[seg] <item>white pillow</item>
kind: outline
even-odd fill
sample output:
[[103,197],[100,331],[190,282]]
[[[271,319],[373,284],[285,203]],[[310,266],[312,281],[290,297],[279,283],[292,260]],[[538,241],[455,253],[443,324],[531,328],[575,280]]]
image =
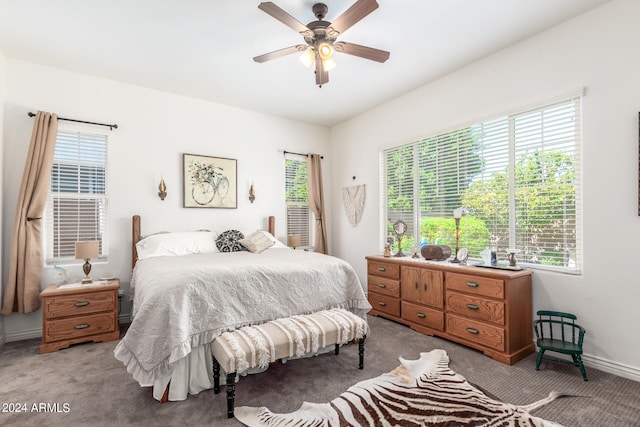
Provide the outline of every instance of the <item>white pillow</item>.
[[172,256],[204,253],[217,252],[216,241],[216,233],[205,231],[196,231],[194,232],[178,232],[154,234],[146,237],[139,241],[136,245],[138,255],[138,259],[161,256]]
[[238,240],[241,245],[245,247],[251,252],[257,254],[274,245],[275,244],[274,240],[269,237],[268,233],[263,233],[260,231],[256,231],[246,238]]
[[261,233],[274,242],[273,248],[288,248],[286,245],[277,239],[270,233],[267,231],[263,230],[259,230],[255,232],[257,233]]

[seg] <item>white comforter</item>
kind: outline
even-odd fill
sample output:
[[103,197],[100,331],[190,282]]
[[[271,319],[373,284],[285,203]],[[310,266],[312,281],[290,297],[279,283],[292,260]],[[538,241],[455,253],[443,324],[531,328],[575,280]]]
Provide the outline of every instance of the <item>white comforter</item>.
[[152,386],[155,380],[171,373],[173,364],[188,355],[193,348],[211,342],[224,331],[249,324],[259,323],[283,317],[337,307],[350,309],[362,317],[371,309],[356,273],[349,264],[337,258],[316,253],[280,248],[271,248],[259,254],[247,252],[201,254],[182,256],[149,258],[138,261],[133,273],[130,289],[134,296],[133,322],[114,351],[115,357],[126,365],[127,369],[142,386]]

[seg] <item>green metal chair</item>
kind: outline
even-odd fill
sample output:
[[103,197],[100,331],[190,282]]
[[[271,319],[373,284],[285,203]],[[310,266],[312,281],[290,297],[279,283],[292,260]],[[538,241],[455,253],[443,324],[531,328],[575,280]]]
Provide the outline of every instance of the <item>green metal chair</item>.
[[[541,310],[537,312],[538,319],[533,321],[533,326],[536,337],[536,343],[539,349],[535,370],[539,370],[540,362],[544,359],[575,365],[580,369],[584,381],[588,381],[586,373],[581,356],[583,352],[582,348],[584,336],[586,332],[584,328],[574,322],[578,319],[575,315],[569,313]],[[545,355],[545,351],[550,351],[570,355],[573,361]]]

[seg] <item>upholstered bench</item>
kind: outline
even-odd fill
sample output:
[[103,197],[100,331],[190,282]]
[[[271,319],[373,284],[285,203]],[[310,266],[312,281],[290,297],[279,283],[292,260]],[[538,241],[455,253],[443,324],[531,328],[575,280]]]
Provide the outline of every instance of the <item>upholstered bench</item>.
[[236,375],[256,367],[267,368],[270,363],[286,358],[297,358],[317,355],[318,351],[329,346],[334,346],[335,354],[339,354],[340,345],[357,339],[359,344],[359,368],[364,369],[364,342],[368,329],[368,324],[365,320],[344,309],[332,309],[305,315],[299,315],[276,320],[261,324],[245,327],[224,333],[213,341],[212,345],[214,380],[214,393],[220,393],[220,369],[222,368],[226,374],[227,408],[227,416],[232,419],[234,412],[235,387]]

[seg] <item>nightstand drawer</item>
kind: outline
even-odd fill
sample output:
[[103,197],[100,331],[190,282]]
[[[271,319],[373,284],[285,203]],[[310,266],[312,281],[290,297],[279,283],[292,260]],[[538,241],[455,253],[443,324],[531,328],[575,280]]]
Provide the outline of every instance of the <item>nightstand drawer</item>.
[[479,322],[449,314],[447,314],[446,328],[449,333],[465,339],[499,351],[505,351],[505,331],[501,328],[492,326]]
[[454,292],[447,292],[446,301],[447,311],[451,312],[475,319],[487,321],[500,325],[505,325],[505,315],[504,302],[501,302]]
[[61,296],[54,298],[49,298],[45,300],[45,305],[43,309],[45,317],[48,319],[88,314],[106,311],[112,311],[116,308],[117,300],[116,302],[117,294],[112,291],[104,291],[100,292],[95,292],[77,295]]
[[368,297],[369,302],[374,310],[385,313],[395,316],[400,317],[400,303],[399,299],[390,297],[385,295],[378,294],[373,292],[369,292]]
[[63,340],[71,340],[76,338],[105,333],[114,332],[116,329],[116,322],[115,313],[100,314],[76,317],[67,319],[46,321],[44,334],[47,342]]
[[399,281],[387,278],[375,276],[370,274],[367,280],[368,289],[376,293],[396,297],[400,297],[400,286]]
[[433,329],[440,331],[444,331],[444,313],[440,311],[427,308],[423,306],[402,302],[402,319]]

